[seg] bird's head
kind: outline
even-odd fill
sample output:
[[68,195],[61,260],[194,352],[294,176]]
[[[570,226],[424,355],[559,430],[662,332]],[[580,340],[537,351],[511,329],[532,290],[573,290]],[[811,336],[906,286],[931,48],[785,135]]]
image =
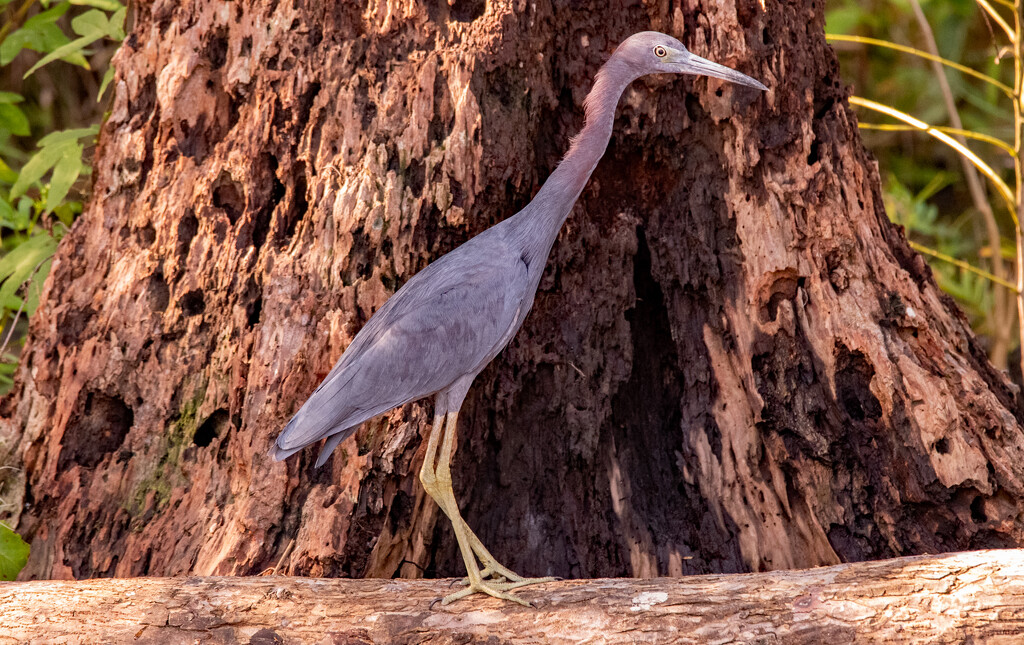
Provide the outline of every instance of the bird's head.
[[659,73],[677,73],[710,76],[762,90],[768,90],[766,86],[754,79],[732,69],[690,53],[682,43],[673,37],[658,32],[648,31],[634,34],[619,45],[614,54],[630,66],[637,76]]

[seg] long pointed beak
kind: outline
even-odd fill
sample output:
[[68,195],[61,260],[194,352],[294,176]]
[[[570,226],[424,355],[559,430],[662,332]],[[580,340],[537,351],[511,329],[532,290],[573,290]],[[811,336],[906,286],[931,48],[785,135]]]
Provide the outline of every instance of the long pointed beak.
[[684,61],[680,61],[681,72],[698,75],[705,75],[762,90],[767,91],[767,87],[758,81],[748,76],[730,68],[695,55],[691,53]]

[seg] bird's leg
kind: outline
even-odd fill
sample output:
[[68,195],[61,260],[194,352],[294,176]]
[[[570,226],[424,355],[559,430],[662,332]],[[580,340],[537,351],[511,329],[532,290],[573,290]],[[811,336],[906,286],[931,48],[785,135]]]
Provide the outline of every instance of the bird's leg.
[[435,464],[438,445],[440,441],[445,413],[435,413],[432,429],[429,436],[423,463],[419,475],[421,483],[424,489],[441,508],[447,514],[437,494]]
[[[424,459],[419,476],[424,489],[428,494],[438,505],[449,520],[453,520],[448,506],[449,502],[444,493],[443,486],[438,484],[437,455],[439,444],[441,443],[445,413],[435,414],[432,430],[429,437]],[[461,519],[457,512],[457,508],[455,517]]]
[[[509,581],[530,584],[555,580],[555,578],[541,578],[529,579],[517,574],[501,564],[494,558],[460,515],[452,492],[450,498],[455,508],[454,517],[441,505],[450,520],[461,522],[464,528],[464,535],[468,540],[473,551],[484,568],[481,572],[481,578],[492,576],[499,582]],[[451,490],[450,465],[450,460],[455,451],[456,427],[457,413],[449,416],[449,429],[445,436],[445,446],[437,466],[437,471],[444,471],[449,491]],[[469,584],[469,579],[465,578],[462,584]],[[434,453],[430,452],[431,458]]]
[[[455,448],[457,412],[448,412],[440,454],[433,474],[435,479],[431,483],[438,495],[438,503],[451,520],[467,570],[468,578],[467,588],[443,599],[442,604],[447,604],[476,592],[486,593],[495,597],[529,605],[527,602],[507,592],[512,589],[530,584],[554,581],[552,577],[538,578],[523,578],[497,562],[462,518],[453,492],[450,470],[450,460]],[[496,574],[510,580],[485,580],[485,576]],[[482,572],[478,567],[477,556],[486,567]]]
[[[420,479],[424,489],[438,505],[447,517],[452,518],[447,507],[447,501],[442,495],[437,483],[436,463],[438,447],[442,437],[444,413],[435,415],[432,429],[428,439],[428,443],[420,473]],[[479,557],[496,563],[477,536],[466,526],[466,530],[473,550]],[[497,568],[497,575],[514,580],[523,580],[523,578],[499,564]],[[481,572],[481,576],[485,578],[496,572],[489,566]],[[456,518],[461,521],[461,516],[456,514]],[[464,584],[468,584],[468,579],[464,579]]]
[[[424,489],[428,494],[438,505],[450,521],[463,521],[456,508],[454,519],[449,509],[449,499],[444,495],[443,486],[438,485],[437,460],[438,444],[441,442],[445,413],[435,415],[432,429],[428,439],[427,447],[419,476]],[[489,555],[478,538],[466,526],[473,551]],[[489,571],[481,572],[482,577],[488,577]],[[454,500],[454,494],[450,498]]]

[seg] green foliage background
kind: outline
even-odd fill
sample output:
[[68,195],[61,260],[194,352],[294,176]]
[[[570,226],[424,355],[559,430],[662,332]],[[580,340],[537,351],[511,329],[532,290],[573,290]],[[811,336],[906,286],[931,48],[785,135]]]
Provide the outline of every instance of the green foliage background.
[[[91,150],[104,113],[101,99],[114,74],[109,60],[123,37],[127,10],[118,0],[0,0],[0,327],[0,394],[10,387],[28,318],[34,313],[59,240],[80,212],[89,188]],[[27,561],[29,546],[7,526],[0,523],[0,580],[13,580]],[[20,474],[20,464],[11,463],[11,448],[0,443],[0,509],[12,504],[4,499],[9,486]]]
[[[982,216],[969,194],[958,152],[920,131],[883,131],[863,129],[862,136],[879,161],[885,202],[890,219],[906,227],[908,237],[920,246],[987,271],[996,252],[1005,260],[1007,276],[1012,282],[1016,252],[1013,220],[990,188],[988,196],[1001,236],[997,249],[986,236]],[[919,57],[881,47],[845,42],[832,43],[840,59],[845,82],[853,87],[853,93],[895,108],[934,126],[948,126],[951,120],[932,63]],[[939,55],[1014,86],[1014,65],[1012,44],[975,0],[920,0],[920,4],[934,36]],[[1009,355],[1017,345],[1016,321],[1014,299],[1017,294],[978,273],[930,256],[929,262],[941,287],[956,298],[969,317],[977,333],[991,347],[990,358],[1002,368],[1019,360]],[[910,2],[903,0],[831,0],[827,3],[826,32],[871,37],[926,50],[925,34]],[[964,129],[995,137],[1012,145],[1016,136],[1011,100],[996,87],[946,67],[945,73]],[[1013,159],[988,143],[971,140],[967,146],[986,161],[1012,189],[1015,178]],[[896,123],[892,119],[858,108],[860,123]],[[991,4],[1012,25],[1013,11],[1009,3]],[[994,314],[996,297],[1005,300],[1002,320]],[[1000,331],[1008,346],[993,341]]]

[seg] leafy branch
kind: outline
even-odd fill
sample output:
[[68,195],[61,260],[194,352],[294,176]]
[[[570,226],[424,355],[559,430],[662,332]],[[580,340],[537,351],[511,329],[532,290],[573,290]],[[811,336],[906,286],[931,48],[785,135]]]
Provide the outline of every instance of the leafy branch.
[[[849,33],[832,33],[825,35],[831,43],[899,53],[931,64],[934,83],[917,87],[917,95],[938,91],[952,126],[934,125],[934,102],[922,106],[932,115],[923,119],[898,108],[890,91],[886,103],[859,95],[849,98],[853,106],[892,118],[897,123],[861,123],[863,130],[921,132],[951,149],[960,160],[972,203],[980,218],[961,218],[976,240],[968,243],[961,231],[938,225],[935,210],[926,204],[928,189],[914,196],[898,180],[891,180],[886,198],[890,217],[907,227],[912,247],[940,263],[934,266],[940,285],[974,310],[976,317],[985,322],[993,340],[989,356],[998,367],[1006,367],[1014,326],[1017,330],[1017,344],[1024,345],[1024,241],[1020,221],[1024,208],[1024,176],[1022,172],[1024,121],[1024,61],[1022,57],[1021,0],[979,0],[928,4],[930,11],[973,11],[988,25],[992,50],[998,52],[988,69],[961,63],[939,53],[932,27],[918,0],[910,0],[914,21],[925,43],[923,48],[871,36]],[[983,83],[980,91],[961,81],[958,87],[968,105],[981,111],[988,119],[977,123],[1003,122],[1013,141],[962,124],[952,86],[944,70],[959,72],[963,78]],[[858,3],[848,3],[830,14],[850,32],[860,25],[886,25],[892,22],[879,19]],[[880,85],[892,85],[897,75],[904,75],[903,67],[895,71],[888,62],[889,79],[883,76]],[[1012,83],[1004,82],[1008,66],[999,64],[1004,57],[1012,58],[1013,70]],[[965,260],[961,255],[973,251],[991,270]],[[969,146],[975,141],[993,146],[981,155]],[[937,247],[914,238],[929,237]],[[937,179],[945,174],[932,168],[931,172]],[[1009,303],[1016,300],[1016,319]],[[1001,230],[1012,229],[1012,234],[1006,237]],[[1007,271],[1004,259],[1012,263]]]
[[[81,211],[86,187],[78,181],[91,172],[85,156],[100,130],[96,122],[65,130],[46,132],[49,116],[32,98],[15,91],[0,91],[0,325],[4,326],[0,351],[0,392],[10,387],[20,351],[19,321],[34,314],[59,241]],[[27,80],[48,65],[59,61],[92,72],[90,46],[123,41],[127,9],[117,0],[24,0],[14,9],[9,0],[0,0],[0,67],[6,67],[23,58],[25,65],[35,56],[36,60],[21,77]],[[29,548],[11,528],[0,522],[0,580],[13,580],[27,561]],[[105,70],[96,100],[100,100],[114,76],[112,66]]]

